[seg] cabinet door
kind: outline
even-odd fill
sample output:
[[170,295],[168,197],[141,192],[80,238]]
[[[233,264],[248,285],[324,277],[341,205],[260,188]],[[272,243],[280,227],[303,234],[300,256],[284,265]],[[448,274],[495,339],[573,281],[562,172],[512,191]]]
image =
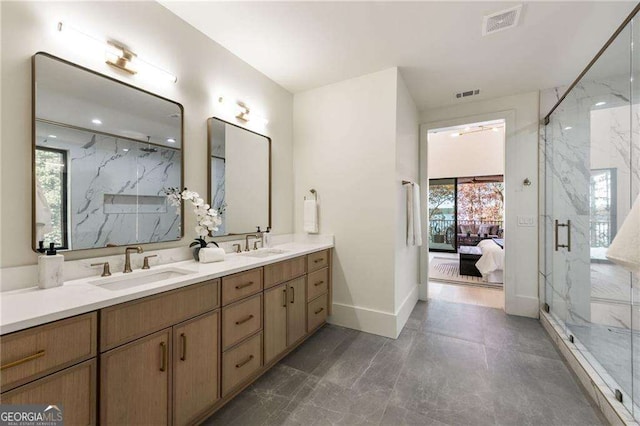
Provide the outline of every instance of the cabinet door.
[[22,386],[0,395],[0,404],[37,404],[56,405],[63,409],[63,420],[66,425],[96,425],[96,358],[90,360]]
[[264,361],[265,365],[287,348],[287,307],[288,303],[287,292],[288,285],[284,284],[268,290],[264,294]]
[[218,342],[219,330],[219,313],[215,311],[201,316],[174,327],[173,340],[173,358],[174,400],[173,405],[174,425],[182,425],[191,423],[194,419],[212,406],[219,399],[219,379],[218,375],[219,361],[219,346]]
[[159,332],[104,353],[101,356],[100,375],[100,424],[105,425],[145,424],[162,425],[169,423],[170,395],[169,391],[171,358],[170,344],[171,336],[171,328]]
[[287,282],[287,294],[288,298],[287,307],[287,346],[294,344],[303,337],[306,333],[306,276]]

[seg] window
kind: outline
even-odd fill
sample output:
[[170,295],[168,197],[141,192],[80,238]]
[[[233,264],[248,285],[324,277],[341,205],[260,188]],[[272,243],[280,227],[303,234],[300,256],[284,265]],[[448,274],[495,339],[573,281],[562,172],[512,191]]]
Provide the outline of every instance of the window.
[[44,235],[44,246],[48,247],[51,242],[55,243],[56,248],[65,249],[69,248],[67,237],[68,233],[67,212],[67,151],[49,148],[36,147],[36,178],[43,192],[51,214],[51,231]]
[[590,247],[595,248],[601,247],[604,248],[608,247],[615,236],[616,228],[616,218],[617,212],[615,199],[616,189],[616,169],[597,169],[591,171],[590,188]]

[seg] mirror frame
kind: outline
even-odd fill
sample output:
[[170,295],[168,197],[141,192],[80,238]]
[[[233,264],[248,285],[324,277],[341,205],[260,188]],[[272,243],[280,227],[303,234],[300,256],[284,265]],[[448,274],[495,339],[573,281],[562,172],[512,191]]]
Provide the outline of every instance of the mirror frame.
[[[32,138],[31,157],[32,172],[31,193],[31,213],[32,220],[31,245],[34,252],[38,253],[35,240],[36,230],[36,214],[35,210],[36,186],[36,169],[35,165],[36,157],[36,125],[37,121],[36,112],[36,56],[43,56],[48,58],[79,69],[97,76],[122,85],[129,88],[171,103],[177,105],[180,110],[180,118],[181,156],[180,187],[184,187],[184,160],[185,156],[184,131],[184,108],[182,104],[122,81],[74,63],[43,51],[38,51],[31,58],[31,83],[32,97],[31,108],[32,112],[31,123]],[[139,242],[134,244],[143,245],[170,243],[184,239],[184,202],[180,207],[180,238],[175,240],[152,242]],[[113,134],[105,132],[91,130],[92,132],[103,135],[132,141],[138,143],[143,143],[148,144],[147,141],[137,139]],[[110,245],[106,247],[99,247],[76,249],[60,249],[65,253],[105,249],[115,247],[125,247],[122,245]],[[54,124],[69,128],[80,130],[86,130],[72,125],[68,125],[64,123],[54,123]],[[161,146],[159,145],[151,143],[151,145]]]
[[[269,183],[268,202],[268,227],[272,227],[272,143],[272,139],[267,136],[214,116],[207,119],[207,201],[210,206],[212,203],[212,197],[211,192],[212,188],[211,181],[211,159],[212,155],[211,142],[211,123],[214,120],[227,124],[265,138],[268,143],[269,154],[268,159],[268,179]],[[238,233],[234,233],[225,235],[215,236],[209,235],[216,241],[224,241],[237,240],[239,237],[253,234],[258,231],[252,231],[254,232]]]

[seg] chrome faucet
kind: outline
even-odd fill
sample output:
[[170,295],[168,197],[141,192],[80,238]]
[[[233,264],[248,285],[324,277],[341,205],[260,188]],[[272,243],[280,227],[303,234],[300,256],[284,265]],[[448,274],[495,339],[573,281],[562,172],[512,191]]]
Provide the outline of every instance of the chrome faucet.
[[[257,235],[253,234],[249,234],[251,235],[246,235],[245,240],[245,251],[250,251],[249,240],[249,238],[261,239],[261,237]],[[257,247],[256,248],[257,250]]]
[[135,251],[139,254],[144,252],[143,251],[142,247],[138,246],[134,247],[129,247],[125,248],[125,264],[123,273],[128,273],[132,272],[131,264],[130,259],[130,252]]

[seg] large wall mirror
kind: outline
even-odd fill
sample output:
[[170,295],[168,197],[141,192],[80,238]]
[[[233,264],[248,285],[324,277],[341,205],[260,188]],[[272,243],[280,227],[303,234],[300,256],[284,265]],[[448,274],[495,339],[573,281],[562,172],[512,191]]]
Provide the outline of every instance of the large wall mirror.
[[34,176],[33,199],[33,244],[36,249],[41,241],[47,248],[52,241],[60,249],[75,250],[178,240],[182,235],[182,215],[168,204],[164,191],[168,187],[183,187],[182,170],[183,107],[179,104],[44,53],[37,53],[33,58],[33,164]]
[[209,170],[209,204],[222,212],[222,224],[213,236],[222,236],[244,234],[255,232],[259,226],[262,231],[271,226],[270,148],[271,140],[267,137],[216,118],[210,118],[208,122]]

